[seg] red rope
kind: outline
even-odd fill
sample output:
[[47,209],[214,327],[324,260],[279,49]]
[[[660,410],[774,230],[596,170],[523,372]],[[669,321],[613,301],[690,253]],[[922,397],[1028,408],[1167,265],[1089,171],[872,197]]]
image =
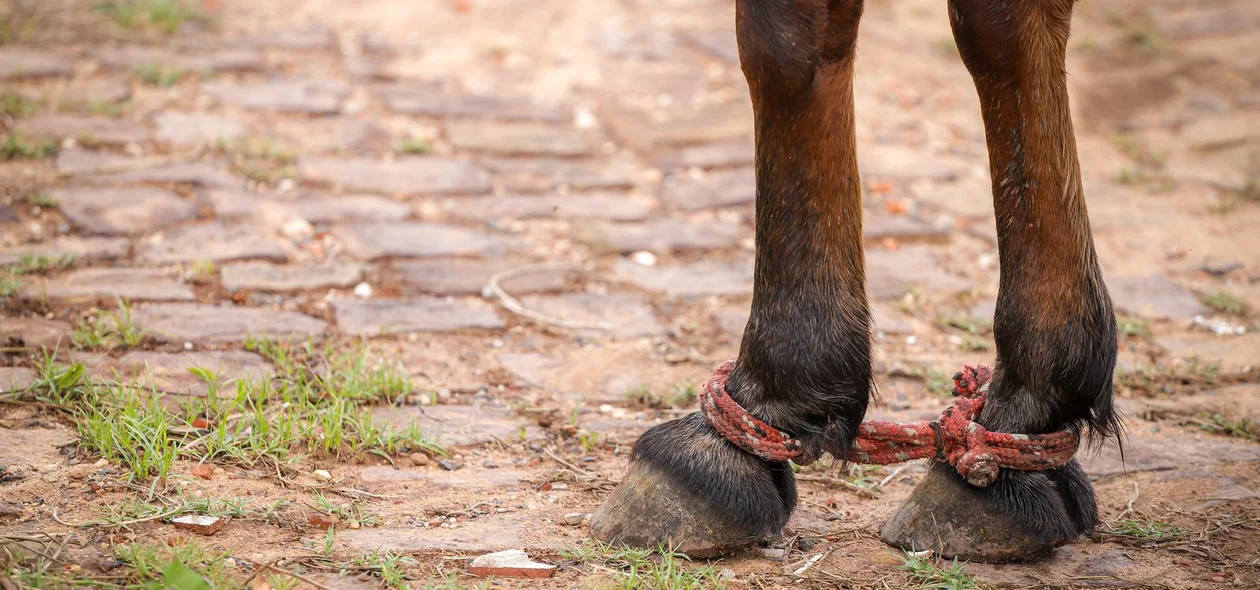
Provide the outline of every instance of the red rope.
[[[1000,468],[1023,470],[1042,470],[1061,467],[1073,458],[1079,445],[1079,435],[1071,430],[1032,435],[989,432],[975,420],[984,406],[993,373],[989,366],[967,366],[954,377],[954,403],[944,411],[938,421],[897,422],[867,421],[860,425],[856,440],[844,459],[862,464],[889,464],[934,457],[947,461],[972,485],[984,488],[996,480]],[[754,417],[725,391],[725,384],[736,363],[732,360],[719,365],[700,393],[700,407],[706,418],[722,436],[745,451],[770,461],[808,461],[798,440]]]

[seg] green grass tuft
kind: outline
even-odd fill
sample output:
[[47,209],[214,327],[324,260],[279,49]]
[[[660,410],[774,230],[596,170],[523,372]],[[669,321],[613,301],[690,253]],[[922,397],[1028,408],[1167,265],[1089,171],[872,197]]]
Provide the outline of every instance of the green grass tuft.
[[56,142],[48,138],[32,139],[10,134],[0,144],[0,161],[27,159],[39,159],[51,157],[56,154],[58,148]]
[[1216,291],[1207,293],[1201,296],[1202,302],[1217,311],[1226,314],[1241,317],[1247,317],[1251,315],[1251,307],[1247,302],[1232,294],[1224,291]]
[[116,0],[96,5],[96,10],[106,15],[119,26],[125,29],[144,29],[155,30],[164,34],[170,34],[179,30],[187,21],[205,21],[204,15],[194,7],[194,3],[181,0]]
[[898,569],[906,572],[914,588],[929,590],[976,590],[980,588],[978,579],[965,571],[964,565],[956,560],[949,562],[942,562],[942,566],[938,566],[936,561],[927,556],[922,556],[909,552],[899,555],[902,562]]
[[188,73],[182,69],[156,64],[147,64],[136,68],[135,73],[138,80],[144,85],[162,88],[169,88],[178,84]]
[[1127,519],[1119,522],[1107,534],[1139,541],[1161,543],[1181,539],[1186,533],[1184,529],[1165,523],[1148,520]]
[[400,154],[425,154],[430,152],[432,148],[428,141],[422,139],[406,137],[408,138],[400,138],[395,140],[392,145],[393,151]]
[[22,275],[41,274],[49,272],[62,270],[72,267],[78,259],[73,255],[67,254],[46,255],[42,254],[23,254],[20,258],[18,264],[10,268],[10,272],[15,275]]
[[584,564],[591,564],[613,571],[611,581],[602,587],[629,590],[679,590],[727,588],[726,580],[715,566],[708,564],[691,564],[691,559],[685,555],[665,548],[655,551],[616,546],[593,540],[561,552],[565,558]]

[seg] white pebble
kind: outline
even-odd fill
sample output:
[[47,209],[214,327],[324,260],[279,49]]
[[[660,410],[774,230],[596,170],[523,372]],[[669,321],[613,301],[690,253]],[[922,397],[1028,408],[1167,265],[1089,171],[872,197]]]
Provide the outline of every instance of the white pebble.
[[330,472],[326,470],[320,469],[312,471],[312,475],[317,478],[326,481],[331,480],[332,476]]
[[639,251],[631,254],[631,259],[633,262],[642,266],[651,267],[656,266],[658,258],[654,253],[647,251]]
[[284,223],[281,230],[283,235],[290,240],[302,240],[311,237],[314,233],[314,229],[312,225],[304,219],[298,218],[292,218]]
[[373,294],[373,288],[368,282],[361,282],[354,287],[354,295],[360,298],[370,298]]

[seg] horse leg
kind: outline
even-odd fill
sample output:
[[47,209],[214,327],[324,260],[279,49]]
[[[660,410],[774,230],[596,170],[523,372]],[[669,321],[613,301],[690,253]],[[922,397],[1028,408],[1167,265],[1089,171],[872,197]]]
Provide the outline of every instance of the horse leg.
[[[986,133],[999,238],[1001,280],[994,325],[998,364],[987,404],[978,421],[993,432],[1040,433],[1087,426],[1099,438],[1119,432],[1119,420],[1112,403],[1112,376],[1116,355],[1115,319],[1093,246],[1082,188],[1066,89],[1065,50],[1073,0],[1038,0],[998,3],[981,0],[949,0],[949,11],[955,39],[979,94]],[[905,504],[882,529],[884,541],[903,548],[934,549],[946,557],[988,561],[1028,559],[1094,528],[1098,514],[1093,490],[1080,465],[1074,461],[1063,468],[1041,472],[1002,471],[997,481],[985,489],[968,486],[949,466],[936,463]]]
[[[752,310],[727,392],[755,416],[801,440],[809,450],[847,446],[865,411],[870,389],[869,312],[865,296],[859,177],[856,164],[852,86],[854,50],[862,0],[739,0],[735,13],[742,67],[750,87],[755,116],[756,170],[756,260]],[[635,444],[627,477],[595,514],[591,527],[596,537],[654,549],[665,543],[693,554],[717,553],[749,544],[782,530],[796,503],[795,481],[788,463],[767,461],[740,450],[719,435],[699,413],[649,429]]]

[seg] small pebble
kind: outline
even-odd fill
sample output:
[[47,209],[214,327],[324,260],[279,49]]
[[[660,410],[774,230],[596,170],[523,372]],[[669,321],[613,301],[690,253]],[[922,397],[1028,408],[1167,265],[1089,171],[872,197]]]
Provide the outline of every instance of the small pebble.
[[769,547],[761,549],[761,552],[764,557],[775,560],[780,560],[784,558],[786,551],[782,548]]
[[425,454],[420,452],[414,452],[407,457],[413,466],[423,466],[427,465],[431,462],[429,457]]
[[492,469],[499,468],[500,464],[492,460],[488,460],[482,463],[484,468]]
[[459,469],[463,467],[463,462],[457,461],[453,461],[449,459],[441,459],[438,463],[440,467],[444,469],[449,471],[453,471]]
[[354,287],[354,296],[361,298],[370,298],[373,294],[373,288],[368,282],[361,282]]
[[657,257],[654,253],[647,251],[639,251],[631,254],[631,259],[633,262],[642,266],[651,267],[655,266],[657,263]]
[[574,513],[569,513],[565,514],[563,518],[563,522],[567,525],[571,526],[575,526],[579,525],[583,520],[586,514],[579,512]]
[[317,469],[312,472],[312,475],[317,478],[322,480],[327,481],[332,479],[332,475],[329,471],[321,469]]

